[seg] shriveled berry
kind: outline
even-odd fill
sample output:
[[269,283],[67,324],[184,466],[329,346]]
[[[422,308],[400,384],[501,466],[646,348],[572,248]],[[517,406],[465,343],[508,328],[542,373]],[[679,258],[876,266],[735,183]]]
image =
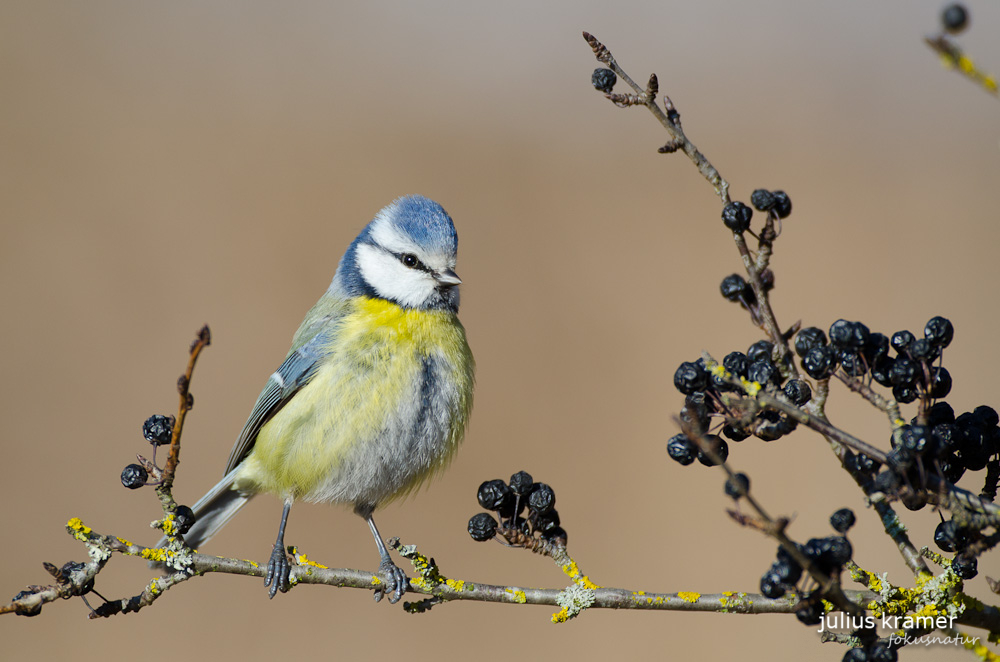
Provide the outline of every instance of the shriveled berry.
[[802,575],[803,571],[801,567],[794,559],[779,559],[772,564],[770,571],[783,583],[787,585],[793,585],[797,583]]
[[779,378],[779,372],[776,366],[768,358],[752,362],[748,369],[747,378],[751,381],[763,385],[776,380]]
[[752,344],[748,349],[746,355],[750,363],[761,360],[771,360],[774,344],[766,340],[761,340]]
[[971,579],[978,575],[978,561],[976,557],[970,554],[964,553],[956,555],[953,560],[951,568],[957,575],[963,579]]
[[725,494],[730,497],[736,499],[746,495],[749,491],[750,481],[748,476],[744,473],[740,472],[729,477],[726,481],[724,487]]
[[667,447],[668,455],[683,466],[691,465],[698,456],[698,451],[696,446],[685,434],[677,434],[668,441]]
[[928,362],[932,362],[938,357],[940,353],[939,349],[932,345],[928,340],[921,338],[913,341],[906,350],[909,356],[916,361]]
[[837,353],[837,357],[845,373],[851,376],[859,377],[867,373],[868,367],[862,355],[856,350],[852,348],[842,348]]
[[791,402],[797,406],[802,406],[809,402],[812,394],[811,389],[808,383],[802,380],[792,379],[787,382],[784,387],[784,392]]
[[911,386],[915,384],[920,374],[920,369],[917,363],[910,359],[905,357],[900,357],[895,360],[890,371],[890,377],[894,386]]
[[852,349],[857,351],[862,349],[868,343],[870,336],[870,331],[867,326],[860,322],[849,321],[841,319],[835,322],[830,328],[829,333],[831,343],[840,347]]
[[729,372],[740,377],[746,377],[750,361],[748,357],[741,352],[735,351],[725,355],[722,363],[724,368]]
[[708,374],[700,363],[694,362],[683,362],[676,370],[674,376],[674,384],[678,391],[685,394],[689,394],[703,390],[706,386],[708,379]]
[[732,274],[723,279],[720,286],[720,291],[723,297],[730,301],[738,302],[746,298],[746,292],[749,290],[752,295],[752,290],[744,278],[738,274]]
[[121,482],[126,488],[133,489],[143,487],[148,479],[148,473],[145,468],[138,464],[133,463],[126,466],[121,474]]
[[706,435],[704,439],[709,450],[715,455],[717,459],[713,459],[708,453],[704,452],[699,448],[698,453],[698,458],[699,462],[706,466],[716,466],[721,462],[725,462],[728,457],[728,445],[722,438],[717,435]]
[[488,513],[479,513],[470,518],[468,525],[468,531],[473,540],[482,542],[492,539],[496,534],[498,524],[494,517]]
[[172,438],[173,418],[161,415],[152,415],[143,424],[142,431],[144,438],[154,446],[169,444]]
[[477,499],[480,506],[490,511],[499,511],[509,501],[513,499],[513,494],[507,484],[503,481],[499,479],[494,479],[482,483],[478,489],[477,494]]
[[510,483],[511,491],[518,496],[525,496],[529,494],[533,486],[533,479],[531,475],[524,471],[519,471],[511,476]]
[[593,71],[592,78],[592,84],[594,88],[603,93],[607,94],[611,93],[613,88],[617,81],[617,77],[614,71],[606,68],[598,68]]
[[750,227],[753,211],[750,207],[741,202],[729,202],[724,208],[722,212],[722,219],[727,228],[734,232],[741,233],[745,231]]
[[915,336],[908,330],[901,330],[893,334],[890,342],[893,348],[899,353],[903,353],[910,344],[915,340]]
[[535,483],[528,499],[528,507],[532,512],[540,514],[545,514],[553,508],[555,503],[555,497],[554,490],[546,484],[542,483]]
[[804,357],[809,350],[818,347],[827,345],[827,338],[824,331],[816,327],[807,327],[802,329],[797,333],[794,345],[795,351],[800,357]]
[[924,329],[924,336],[926,340],[939,349],[943,349],[949,345],[953,339],[954,335],[954,328],[950,320],[940,316],[937,316],[928,321]]
[[889,339],[882,333],[875,332],[870,334],[868,340],[862,349],[862,354],[869,365],[872,365],[881,358],[888,356],[889,344]]
[[820,380],[829,378],[837,366],[836,356],[833,349],[829,346],[823,346],[819,347],[814,347],[808,351],[802,359],[803,368],[810,377]]
[[835,531],[842,534],[846,533],[856,522],[856,518],[854,512],[848,508],[842,508],[833,513],[830,518],[830,522]]
[[942,12],[941,19],[944,29],[951,33],[958,33],[964,30],[968,23],[968,14],[966,9],[961,3],[954,3],[947,6]]
[[774,206],[776,202],[774,195],[770,191],[763,189],[755,189],[751,195],[751,203],[758,211],[765,212],[769,211]]

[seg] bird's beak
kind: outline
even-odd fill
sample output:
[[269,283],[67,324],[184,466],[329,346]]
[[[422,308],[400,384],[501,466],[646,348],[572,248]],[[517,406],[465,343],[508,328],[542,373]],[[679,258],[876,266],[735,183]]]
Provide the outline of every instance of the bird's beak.
[[460,285],[462,281],[456,273],[451,269],[447,269],[435,274],[435,278],[441,285],[448,286]]

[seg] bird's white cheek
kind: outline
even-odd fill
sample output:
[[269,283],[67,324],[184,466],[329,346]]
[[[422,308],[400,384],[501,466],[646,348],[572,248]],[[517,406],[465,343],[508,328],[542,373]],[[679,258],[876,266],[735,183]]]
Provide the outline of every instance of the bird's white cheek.
[[395,301],[403,305],[416,307],[424,303],[434,290],[435,283],[432,277],[425,272],[408,268],[403,265],[394,256],[371,246],[363,245],[358,247],[358,266],[362,277],[375,291],[381,297]]

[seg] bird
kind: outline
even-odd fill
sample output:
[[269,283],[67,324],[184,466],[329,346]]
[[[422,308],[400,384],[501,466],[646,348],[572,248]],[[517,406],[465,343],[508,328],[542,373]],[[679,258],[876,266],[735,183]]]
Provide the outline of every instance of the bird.
[[289,589],[291,568],[283,537],[291,507],[296,501],[347,504],[368,523],[380,556],[375,601],[388,594],[390,603],[398,602],[408,586],[408,577],[392,561],[372,516],[376,509],[412,491],[449,463],[463,437],[472,408],[476,366],[458,315],[460,278],[456,275],[457,236],[452,219],[439,203],[418,195],[400,197],[377,213],[346,249],[327,290],[305,316],[280,367],[270,375],[232,449],[222,480],[192,507],[196,522],[183,538],[189,547],[198,548],[218,532],[255,494],[271,493],[284,502],[277,538],[267,565],[265,582],[270,598]]

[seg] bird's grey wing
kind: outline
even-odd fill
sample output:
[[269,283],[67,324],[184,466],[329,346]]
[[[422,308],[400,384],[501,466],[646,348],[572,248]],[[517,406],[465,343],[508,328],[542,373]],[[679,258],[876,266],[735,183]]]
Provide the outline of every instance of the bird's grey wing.
[[243,461],[253,447],[261,427],[271,419],[290,399],[297,391],[310,381],[318,368],[321,359],[327,354],[331,339],[331,329],[317,333],[310,339],[289,354],[279,368],[270,376],[230,454],[224,474],[227,474]]

